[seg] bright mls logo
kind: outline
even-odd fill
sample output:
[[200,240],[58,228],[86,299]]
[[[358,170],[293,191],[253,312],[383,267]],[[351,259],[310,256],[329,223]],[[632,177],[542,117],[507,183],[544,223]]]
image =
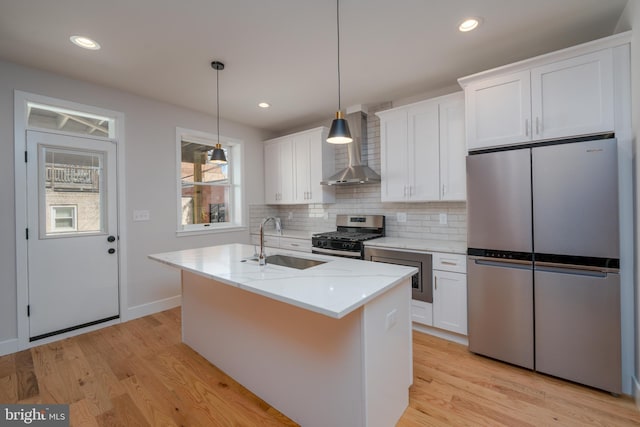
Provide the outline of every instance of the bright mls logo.
[[69,427],[69,405],[64,404],[46,405],[16,405],[0,405],[0,427],[11,426],[28,425],[52,427]]

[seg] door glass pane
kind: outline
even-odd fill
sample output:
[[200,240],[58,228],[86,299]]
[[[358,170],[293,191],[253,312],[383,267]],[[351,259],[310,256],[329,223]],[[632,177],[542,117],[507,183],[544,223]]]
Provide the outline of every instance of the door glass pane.
[[46,217],[41,223],[45,224],[45,236],[75,235],[91,233],[99,233],[104,231],[104,188],[102,184],[104,160],[104,153],[98,152],[89,152],[43,147],[40,168],[41,189],[45,193],[40,197],[44,202],[41,207],[41,211]]

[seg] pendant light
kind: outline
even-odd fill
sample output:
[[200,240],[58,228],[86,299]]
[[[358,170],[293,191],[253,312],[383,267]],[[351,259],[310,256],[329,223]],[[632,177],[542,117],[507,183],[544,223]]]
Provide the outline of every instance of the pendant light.
[[338,110],[336,114],[336,117],[333,121],[326,141],[333,144],[345,144],[353,142],[347,121],[344,119],[344,115],[341,109],[340,82],[340,31],[339,8],[339,0],[337,0],[337,42],[338,85]]
[[219,81],[218,77],[219,71],[224,69],[224,63],[217,61],[211,62],[211,67],[216,70],[216,87],[217,115],[217,140],[213,151],[211,155],[210,159],[213,163],[220,164],[226,164],[227,160],[223,149],[220,143],[220,121],[219,98]]

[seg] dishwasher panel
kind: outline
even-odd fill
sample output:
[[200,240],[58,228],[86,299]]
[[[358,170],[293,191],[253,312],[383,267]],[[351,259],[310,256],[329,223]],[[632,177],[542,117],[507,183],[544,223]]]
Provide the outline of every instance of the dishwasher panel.
[[469,257],[467,266],[468,276],[468,338],[470,351],[530,369],[534,369],[533,324],[533,277],[532,264],[526,261],[514,262],[507,262],[485,258]]
[[535,306],[536,370],[545,373],[615,393],[621,393],[621,341],[620,318],[620,282],[618,273],[604,273],[553,267],[536,267],[535,276]]

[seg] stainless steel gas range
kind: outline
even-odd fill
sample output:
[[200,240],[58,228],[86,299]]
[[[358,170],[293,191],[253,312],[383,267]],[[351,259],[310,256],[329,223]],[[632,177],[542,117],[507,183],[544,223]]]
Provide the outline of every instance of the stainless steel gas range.
[[352,258],[362,259],[364,252],[364,241],[385,236],[385,217],[382,215],[337,215],[336,219],[337,231],[316,234],[312,236],[312,253],[338,256]]

